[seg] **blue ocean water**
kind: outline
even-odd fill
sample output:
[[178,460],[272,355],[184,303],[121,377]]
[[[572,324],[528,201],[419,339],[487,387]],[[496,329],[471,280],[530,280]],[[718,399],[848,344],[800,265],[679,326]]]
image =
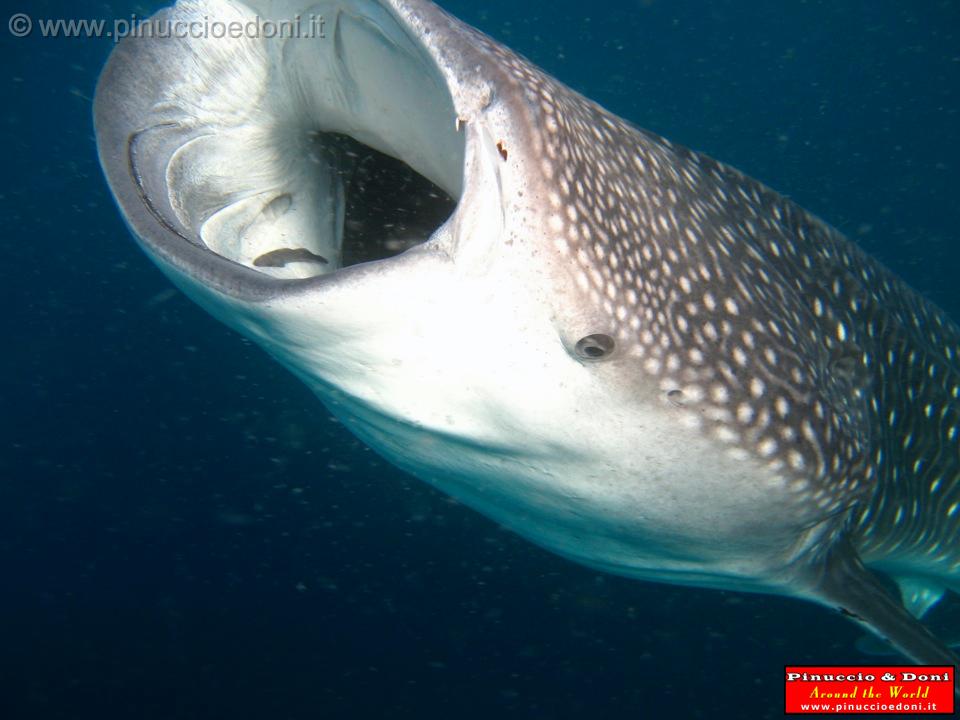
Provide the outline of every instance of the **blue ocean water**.
[[[861,662],[853,626],[825,610],[790,600],[631,582],[586,570],[541,551],[385,464],[355,440],[284,370],[173,291],[130,240],[97,166],[90,114],[95,78],[112,47],[112,39],[15,38],[0,25],[3,146],[0,395],[0,718],[643,718],[780,718],[783,664]],[[475,2],[448,0],[443,6],[522,53],[571,85],[631,121],[740,167],[836,225],[953,315],[960,319],[957,177],[960,159],[960,2],[690,0]],[[37,18],[144,17],[162,3],[35,0],[22,10]]]

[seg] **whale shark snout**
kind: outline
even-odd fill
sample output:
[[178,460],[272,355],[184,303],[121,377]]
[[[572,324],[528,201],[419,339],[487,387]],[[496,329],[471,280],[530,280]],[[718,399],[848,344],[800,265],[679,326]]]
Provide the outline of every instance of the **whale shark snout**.
[[[120,43],[103,71],[94,104],[102,167],[123,214],[145,252],[178,286],[214,315],[252,338],[293,371],[353,432],[393,463],[557,554],[591,566],[639,579],[789,595],[836,607],[920,663],[954,664],[956,657],[915,619],[957,585],[960,461],[957,444],[960,331],[946,316],[832,228],[775,192],[726,165],[631,126],[426,0],[332,0],[303,7],[292,1],[183,0],[157,17],[184,24],[201,15],[239,22],[317,12],[326,18],[324,37],[143,38]],[[873,571],[888,573],[903,597],[890,595]]]

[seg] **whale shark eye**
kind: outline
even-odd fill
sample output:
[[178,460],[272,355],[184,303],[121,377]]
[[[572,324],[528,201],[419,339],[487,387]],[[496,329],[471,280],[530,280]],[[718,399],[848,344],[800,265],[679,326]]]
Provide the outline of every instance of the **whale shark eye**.
[[608,356],[613,352],[615,345],[615,341],[611,336],[604,334],[591,334],[578,341],[575,347],[575,351],[580,358],[591,360],[597,360]]

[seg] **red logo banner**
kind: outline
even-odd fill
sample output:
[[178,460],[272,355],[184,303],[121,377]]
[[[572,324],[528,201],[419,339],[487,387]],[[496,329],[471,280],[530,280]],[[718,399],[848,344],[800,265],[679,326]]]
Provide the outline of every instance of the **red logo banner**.
[[885,714],[908,716],[950,714],[954,713],[955,693],[955,668],[951,666],[892,666],[786,666],[785,671],[785,713],[810,715]]

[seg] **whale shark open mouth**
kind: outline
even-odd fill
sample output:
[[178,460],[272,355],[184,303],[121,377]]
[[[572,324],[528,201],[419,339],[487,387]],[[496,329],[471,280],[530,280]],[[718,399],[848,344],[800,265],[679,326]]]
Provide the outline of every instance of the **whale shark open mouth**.
[[[100,81],[105,95],[97,108],[111,107],[110,114],[96,113],[100,138],[126,133],[127,157],[110,156],[102,158],[109,178],[127,172],[134,182],[119,183],[118,200],[140,240],[166,261],[220,289],[243,288],[249,293],[268,279],[299,280],[329,275],[346,266],[385,259],[424,242],[454,213],[463,182],[464,140],[447,86],[430,55],[385,8],[374,2],[324,2],[310,9],[328,19],[324,37],[268,39],[247,37],[233,39],[147,38],[121,45]],[[211,3],[189,0],[161,13],[184,23],[211,9]],[[253,10],[235,2],[213,2],[222,21],[250,22]],[[171,73],[171,62],[183,70]],[[251,280],[247,270],[262,276]]]

